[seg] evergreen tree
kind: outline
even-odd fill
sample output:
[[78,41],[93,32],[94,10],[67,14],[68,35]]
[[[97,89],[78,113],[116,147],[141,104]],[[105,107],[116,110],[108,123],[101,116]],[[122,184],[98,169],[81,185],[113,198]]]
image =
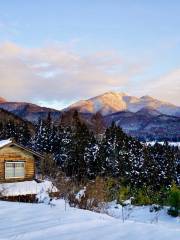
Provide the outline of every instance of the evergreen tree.
[[20,144],[24,146],[27,146],[28,148],[31,137],[31,134],[29,129],[27,123],[23,123],[22,125],[17,125],[15,126],[17,134],[16,135],[16,141]]
[[72,175],[71,171],[72,169],[71,164],[73,164],[71,157],[70,159],[71,154],[72,140],[72,131],[70,127],[66,127],[62,128],[63,127],[59,126],[56,137],[56,141],[55,152],[54,151],[55,158],[58,164],[67,175],[70,176]]
[[55,140],[55,134],[56,132],[55,127],[52,122],[51,117],[49,112],[47,119],[45,120],[41,120],[39,121],[37,126],[36,127],[36,133],[33,139],[32,140],[32,145],[33,149],[42,153],[53,153],[54,144]]
[[96,177],[98,169],[97,168],[97,155],[99,148],[99,146],[93,134],[91,133],[90,132],[89,136],[86,147],[85,146],[84,155],[84,159],[86,164],[86,168],[87,176],[88,178],[93,179]]
[[120,161],[122,161],[120,154],[120,153],[122,149],[122,144],[123,140],[125,137],[125,135],[119,127],[117,127],[113,122],[112,124],[106,131],[103,139],[100,146],[99,152],[97,158],[98,158],[97,162],[98,164],[99,174],[103,176],[110,176],[115,177],[119,176],[120,172],[120,167],[122,167],[122,164],[120,164]]
[[4,124],[2,134],[2,136],[3,139],[14,138],[16,141],[17,139],[17,133],[16,129],[15,124],[13,121],[9,120]]
[[92,115],[91,121],[93,125],[95,135],[98,136],[100,134],[102,134],[105,129],[105,126],[104,119],[100,112],[95,113],[93,116]]
[[75,111],[73,116],[72,127],[71,126],[72,131],[71,138],[68,144],[69,145],[68,154],[65,164],[68,175],[72,176],[78,180],[79,181],[83,179],[83,178],[87,178],[87,162],[84,156],[85,152],[86,149],[89,143],[90,135],[89,131],[86,125],[80,121],[79,116],[77,111]]

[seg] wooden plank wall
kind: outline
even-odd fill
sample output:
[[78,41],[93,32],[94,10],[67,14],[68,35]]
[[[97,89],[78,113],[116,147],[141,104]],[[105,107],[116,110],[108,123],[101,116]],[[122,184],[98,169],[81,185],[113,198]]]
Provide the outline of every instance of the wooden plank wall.
[[[0,150],[0,182],[12,182],[19,181],[32,180],[35,176],[35,160],[32,154],[26,151],[15,146],[7,146],[1,149]],[[25,163],[25,178],[6,179],[5,178],[5,161],[24,161]]]

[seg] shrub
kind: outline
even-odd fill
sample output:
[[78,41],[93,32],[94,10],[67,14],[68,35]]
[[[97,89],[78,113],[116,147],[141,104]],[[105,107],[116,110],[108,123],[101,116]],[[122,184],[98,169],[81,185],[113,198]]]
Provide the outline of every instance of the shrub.
[[135,203],[139,205],[148,205],[152,203],[150,197],[144,189],[139,189],[136,194],[135,197]]
[[177,184],[173,183],[172,187],[170,188],[168,201],[170,206],[170,209],[168,210],[168,214],[172,216],[178,216],[180,212],[180,188],[175,185]]
[[118,202],[120,203],[125,200],[129,199],[131,196],[130,187],[128,186],[121,186],[118,193]]
[[98,177],[93,181],[89,182],[86,187],[86,193],[87,203],[86,208],[89,209],[98,210],[99,206],[100,205],[106,202],[108,198],[106,188],[106,183],[105,179],[101,178],[102,177]]
[[107,194],[107,201],[109,201],[118,200],[118,196],[120,187],[120,183],[118,179],[111,178],[107,178],[106,181],[105,186],[105,190]]
[[[68,201],[71,207],[72,206],[77,207],[82,209],[86,209],[96,211],[101,211],[103,207],[107,201],[106,183],[105,179],[101,178],[102,177],[98,177],[94,180],[90,181],[87,183],[83,185],[78,185],[74,188],[75,187],[70,186],[70,190],[68,196]],[[85,189],[83,196],[79,198],[77,198],[77,195],[81,189]]]
[[168,214],[173,217],[177,217],[179,215],[178,210],[172,207],[171,206],[168,210]]

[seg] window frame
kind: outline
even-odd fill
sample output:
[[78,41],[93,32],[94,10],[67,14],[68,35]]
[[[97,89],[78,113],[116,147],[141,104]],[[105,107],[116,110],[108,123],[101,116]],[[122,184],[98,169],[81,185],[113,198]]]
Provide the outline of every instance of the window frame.
[[[4,175],[5,179],[16,179],[25,178],[25,161],[21,160],[17,161],[16,159],[16,161],[6,160],[5,163]],[[24,175],[22,176],[16,176],[10,177],[6,176],[6,167],[7,169],[6,165],[7,163],[11,163],[14,164],[19,163],[23,163],[24,167]],[[15,169],[14,172],[15,174]]]

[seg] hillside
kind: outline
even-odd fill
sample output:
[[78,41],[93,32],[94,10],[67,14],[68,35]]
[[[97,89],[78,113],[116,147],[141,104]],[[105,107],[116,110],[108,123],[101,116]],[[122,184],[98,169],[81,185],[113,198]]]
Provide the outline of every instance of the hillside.
[[145,108],[135,113],[126,111],[122,112],[119,112],[115,113],[105,116],[105,122],[108,127],[111,123],[113,121],[119,126],[127,133],[130,135],[140,138],[145,139],[153,139],[160,140],[167,139],[176,141],[176,140],[180,139],[180,119],[179,117],[171,116],[159,113],[158,111],[146,109]]
[[24,120],[18,116],[14,114],[3,109],[0,109],[0,123],[7,123],[9,121],[13,121],[14,123],[22,125],[23,123],[27,123],[28,126],[31,131],[32,129],[33,131],[34,127],[32,123],[25,120]]

